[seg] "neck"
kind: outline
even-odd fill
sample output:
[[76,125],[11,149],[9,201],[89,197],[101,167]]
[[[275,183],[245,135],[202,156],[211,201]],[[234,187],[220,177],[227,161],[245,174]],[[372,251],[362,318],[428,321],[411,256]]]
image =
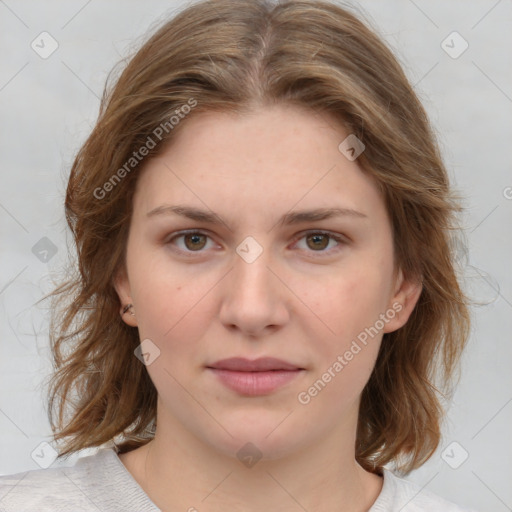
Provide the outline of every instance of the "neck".
[[119,457],[154,503],[163,511],[181,510],[207,512],[223,512],[227,509],[254,512],[265,510],[277,510],[281,512],[295,512],[300,509],[318,512],[337,510],[341,512],[363,512],[368,510],[377,498],[382,486],[382,478],[367,472],[355,461],[355,436],[346,436],[346,430],[342,428],[325,434],[320,442],[294,451],[290,454],[271,459],[263,457],[255,463],[247,458],[244,462],[203,442],[177,422],[167,421],[159,421],[155,437],[149,444]]

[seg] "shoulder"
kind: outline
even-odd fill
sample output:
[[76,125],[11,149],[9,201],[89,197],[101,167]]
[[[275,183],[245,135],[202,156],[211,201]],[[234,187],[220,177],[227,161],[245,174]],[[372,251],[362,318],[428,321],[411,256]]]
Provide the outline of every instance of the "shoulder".
[[5,510],[11,512],[33,511],[37,510],[42,512],[49,511],[61,512],[71,507],[78,512],[92,510],[91,503],[87,503],[87,498],[80,490],[80,485],[83,481],[83,476],[78,465],[79,460],[73,467],[52,468],[28,471],[0,477],[0,510]]
[[136,510],[152,512],[158,510],[145,494],[122,464],[114,450],[102,448],[94,454],[79,458],[73,466],[35,470],[0,477],[0,512],[70,512],[88,512],[128,510]]
[[369,512],[385,512],[399,510],[402,512],[429,512],[433,510],[437,512],[476,512],[476,511],[461,507],[421,487],[414,483],[399,477],[388,470],[384,470],[384,481],[381,493]]

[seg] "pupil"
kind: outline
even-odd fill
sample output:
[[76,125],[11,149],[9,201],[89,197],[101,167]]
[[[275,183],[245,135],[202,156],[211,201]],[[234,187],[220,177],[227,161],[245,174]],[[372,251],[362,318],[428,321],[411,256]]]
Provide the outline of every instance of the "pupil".
[[[328,242],[328,238],[327,235],[318,234],[316,235],[311,235],[311,237],[314,241],[315,246],[316,248],[320,248],[322,249],[326,247]],[[320,242],[320,245],[318,245],[318,242]],[[322,242],[323,239],[323,244]]]
[[[191,234],[193,235],[188,235],[187,239],[191,242],[192,247],[189,247],[189,249],[193,249],[202,248],[201,243],[201,237],[203,237],[203,235],[197,234]],[[199,244],[199,247],[196,245]]]

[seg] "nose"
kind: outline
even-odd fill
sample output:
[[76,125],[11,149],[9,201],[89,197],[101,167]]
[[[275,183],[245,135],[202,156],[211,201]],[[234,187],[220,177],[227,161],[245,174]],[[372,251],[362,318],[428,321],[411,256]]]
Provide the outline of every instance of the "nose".
[[247,260],[235,253],[234,258],[233,268],[222,282],[222,303],[219,316],[221,321],[225,327],[231,330],[238,330],[249,337],[260,337],[284,326],[289,320],[289,307],[290,293],[279,278],[269,255],[270,251],[263,250],[259,257],[253,261]]

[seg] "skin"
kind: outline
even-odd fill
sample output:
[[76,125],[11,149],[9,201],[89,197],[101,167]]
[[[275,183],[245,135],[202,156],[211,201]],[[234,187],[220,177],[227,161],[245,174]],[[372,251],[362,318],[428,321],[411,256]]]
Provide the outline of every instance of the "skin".
[[[163,510],[225,511],[227,503],[232,511],[368,511],[382,489],[382,477],[365,471],[355,460],[355,439],[360,396],[375,363],[383,333],[393,331],[405,324],[419,297],[422,285],[404,279],[393,258],[392,230],[382,197],[372,179],[337,149],[349,133],[332,119],[295,106],[276,105],[241,116],[215,112],[202,113],[185,120],[169,146],[159,156],[146,162],[134,198],[125,269],[116,277],[116,289],[122,304],[133,303],[135,315],[122,315],[127,324],[138,327],[141,340],[150,339],[161,353],[146,367],[158,392],[157,429],[153,442],[120,456],[121,461],[156,505]],[[245,397],[225,387],[205,366],[219,359],[238,356],[253,359],[271,355],[305,368],[293,381],[265,396]],[[396,304],[402,308],[306,406],[296,398],[326,372],[365,328],[372,325]],[[329,207],[348,208],[364,213],[365,217],[351,215],[283,227],[277,221],[289,211]],[[213,225],[170,214],[146,215],[158,206],[184,204],[215,212],[226,224]],[[264,251],[250,264],[235,251],[247,236],[253,237]],[[249,468],[237,458],[237,452],[250,441],[263,457]],[[179,230],[198,229],[207,237],[178,237]],[[310,239],[321,230],[343,237],[342,243],[330,238]]]

